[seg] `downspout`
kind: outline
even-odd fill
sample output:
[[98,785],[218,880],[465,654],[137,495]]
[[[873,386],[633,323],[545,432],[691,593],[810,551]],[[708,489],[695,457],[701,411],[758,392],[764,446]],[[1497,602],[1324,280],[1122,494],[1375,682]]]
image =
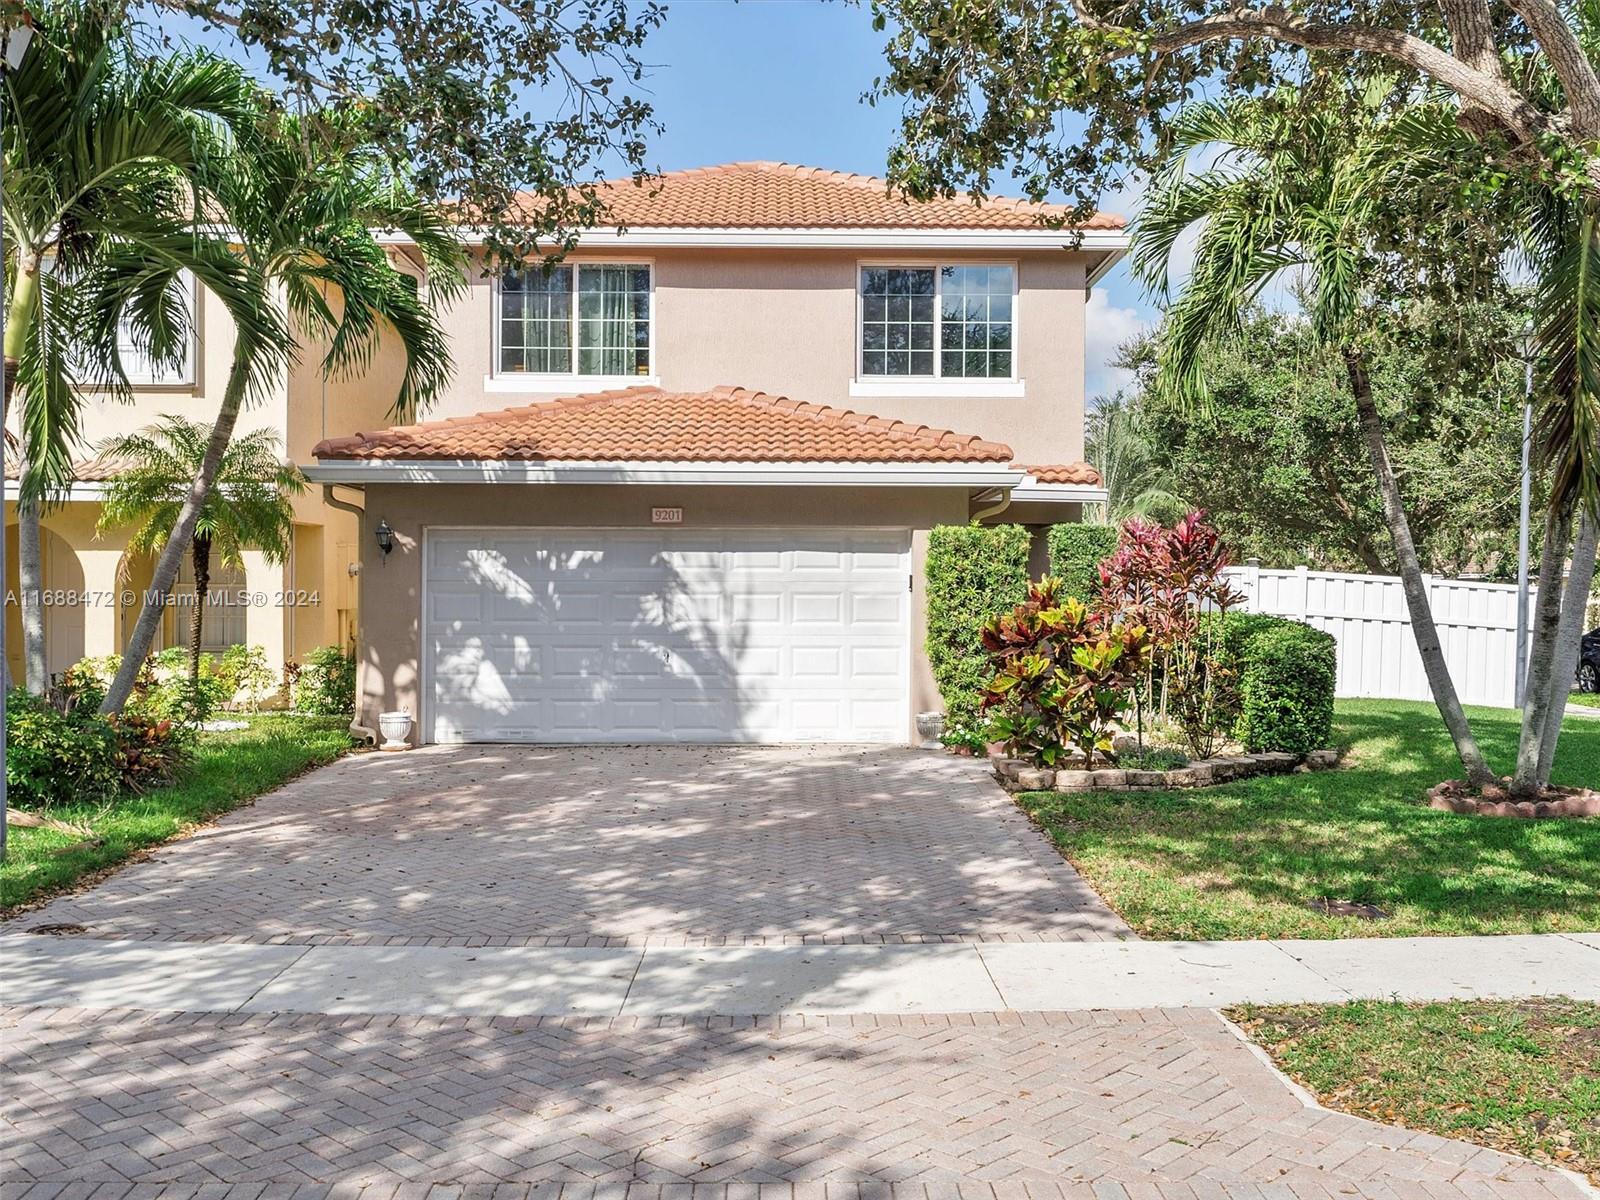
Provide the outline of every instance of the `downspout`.
[[[338,498],[335,493],[335,488],[339,486],[352,486],[323,483],[322,488],[323,502],[330,507],[353,514],[358,519],[358,545],[360,532],[365,515],[364,508],[351,502]],[[376,746],[380,740],[377,731],[369,727],[358,723],[357,719],[353,718],[347,729],[352,735],[365,740],[368,744]]]
[[1006,510],[1012,502],[1011,488],[1006,488],[998,501],[972,514],[969,519],[971,523],[979,523]]

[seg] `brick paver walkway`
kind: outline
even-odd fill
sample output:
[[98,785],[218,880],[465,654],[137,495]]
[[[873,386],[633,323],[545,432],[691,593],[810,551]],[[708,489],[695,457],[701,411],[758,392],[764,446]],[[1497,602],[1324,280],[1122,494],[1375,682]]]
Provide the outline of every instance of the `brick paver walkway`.
[[494,1195],[493,1183],[567,1185],[562,1196],[587,1195],[591,1185],[644,1184],[646,1200],[688,1197],[691,1183],[731,1200],[756,1194],[724,1185],[786,1185],[762,1199],[820,1197],[823,1182],[830,1198],[895,1183],[895,1194],[930,1200],[956,1193],[1020,1200],[1042,1197],[1282,1198],[1577,1198],[1572,1182],[1495,1152],[1303,1107],[1213,1014],[1197,1010],[955,1017],[610,1022],[554,1019],[243,1018],[13,1011],[0,1027],[10,1125],[0,1136],[9,1194],[32,1196],[27,1181],[107,1182],[98,1200],[134,1194],[168,1197],[167,1182],[234,1184],[328,1185],[389,1197],[399,1184],[461,1184],[437,1196]]
[[791,941],[1080,940],[1132,935],[974,763],[905,749],[818,747],[561,749],[474,747],[355,757],[315,772],[80,895],[66,897],[6,925],[2,933],[49,923],[84,925],[91,936],[195,940],[570,945],[770,943]]

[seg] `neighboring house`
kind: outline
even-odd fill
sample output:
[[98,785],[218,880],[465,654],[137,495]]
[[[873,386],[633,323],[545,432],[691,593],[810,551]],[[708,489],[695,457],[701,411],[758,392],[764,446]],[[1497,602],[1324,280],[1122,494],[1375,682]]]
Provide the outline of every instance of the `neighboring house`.
[[[358,562],[356,517],[326,504],[317,488],[295,500],[296,524],[290,562],[272,566],[259,552],[247,551],[242,571],[212,561],[211,593],[204,624],[205,649],[215,652],[235,643],[261,645],[272,663],[281,663],[317,645],[349,642],[355,634],[356,583],[350,567]],[[138,600],[151,580],[153,557],[126,553],[128,529],[97,532],[101,494],[119,464],[89,457],[75,465],[75,482],[65,502],[50,509],[41,521],[47,670],[57,674],[83,657],[119,653],[139,613]],[[192,298],[195,334],[184,364],[175,369],[153,370],[130,346],[124,346],[124,366],[134,386],[131,404],[92,394],[85,401],[82,441],[91,448],[110,436],[140,430],[168,412],[209,425],[216,416],[231,357],[233,324],[215,296],[202,292]],[[315,443],[330,434],[384,421],[392,390],[381,394],[366,381],[325,381],[315,360],[295,366],[242,412],[240,432],[266,426],[278,433],[288,458],[306,462]],[[22,679],[22,637],[18,594],[15,455],[8,452],[6,490],[7,655],[13,679]],[[186,555],[172,605],[166,613],[156,646],[186,645],[193,581]],[[403,266],[410,261],[399,247],[394,258]]]
[[419,742],[910,741],[915,713],[939,706],[924,651],[922,579],[928,530],[976,518],[1036,526],[1037,566],[1043,566],[1044,528],[1103,498],[1095,473],[1083,464],[1085,306],[1090,288],[1126,250],[1121,220],[1099,215],[1073,233],[1040,222],[1063,211],[1011,200],[904,203],[876,179],[780,164],[746,163],[669,174],[655,185],[614,184],[606,197],[621,228],[589,233],[563,265],[495,278],[478,262],[468,293],[446,316],[456,355],[455,381],[422,424],[386,429],[353,421],[350,409],[301,401],[291,380],[288,408],[328,417],[307,472],[329,502],[361,510],[358,723],[375,728],[379,712],[404,708],[416,716]]

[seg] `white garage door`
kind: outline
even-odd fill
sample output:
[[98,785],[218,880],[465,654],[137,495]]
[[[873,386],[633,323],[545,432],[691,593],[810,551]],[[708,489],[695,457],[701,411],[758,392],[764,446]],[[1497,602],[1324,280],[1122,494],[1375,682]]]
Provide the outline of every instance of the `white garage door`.
[[587,742],[904,741],[908,736],[909,535],[907,531],[767,530],[472,530],[430,530],[426,539],[425,666],[429,711],[424,715],[433,741]]

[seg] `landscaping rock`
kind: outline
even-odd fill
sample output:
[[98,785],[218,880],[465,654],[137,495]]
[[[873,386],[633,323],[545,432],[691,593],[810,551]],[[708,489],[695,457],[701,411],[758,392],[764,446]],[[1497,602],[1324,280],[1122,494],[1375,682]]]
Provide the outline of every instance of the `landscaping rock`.
[[1015,780],[1020,790],[1029,791],[1050,790],[1055,786],[1056,772],[1050,770],[1033,768],[1023,768],[1016,773]]
[[1337,749],[1318,749],[1308,753],[1305,760],[1307,765],[1314,770],[1330,769],[1338,766],[1340,754]]
[[1125,787],[1128,782],[1128,774],[1127,770],[1111,769],[1100,769],[1088,773],[1091,781],[1091,786],[1097,789],[1112,789]]
[[1015,780],[1021,770],[1026,769],[1028,764],[1025,759],[1001,757],[993,760],[994,768],[997,774],[1006,779]]
[[1066,769],[1055,772],[1055,789],[1062,792],[1088,790],[1092,788],[1092,773],[1088,771],[1079,769]]
[[1169,778],[1170,772],[1138,770],[1131,770],[1126,773],[1129,788],[1146,789],[1163,789],[1169,786]]

